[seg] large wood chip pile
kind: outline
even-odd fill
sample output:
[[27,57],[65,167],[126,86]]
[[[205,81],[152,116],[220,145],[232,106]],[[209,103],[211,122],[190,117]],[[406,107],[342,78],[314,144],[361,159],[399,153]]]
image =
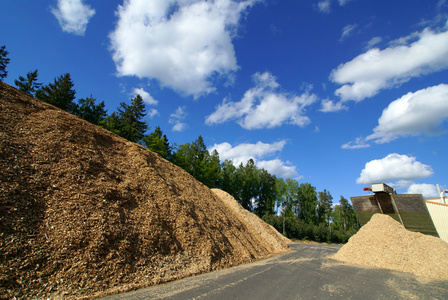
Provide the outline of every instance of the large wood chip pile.
[[254,236],[258,235],[263,243],[264,247],[275,253],[283,252],[289,243],[293,242],[281,234],[273,227],[265,222],[256,215],[248,211],[241,206],[236,200],[236,199],[226,192],[219,189],[212,189],[213,192],[222,199],[225,204],[239,217],[241,221],[246,223]]
[[141,146],[127,141],[113,134],[54,107],[34,99],[0,81],[0,298],[62,298],[67,299],[98,296],[133,289],[261,259],[290,249],[284,242],[274,247],[265,240],[269,233],[254,235],[250,225],[210,190],[184,171]]
[[373,267],[382,268],[411,273],[420,276],[433,279],[437,279],[448,280],[448,244],[441,239],[415,232],[408,231],[398,222],[389,216],[381,214],[375,214],[368,223],[361,228],[358,233],[351,237],[348,243],[341,248],[332,258],[349,263]]

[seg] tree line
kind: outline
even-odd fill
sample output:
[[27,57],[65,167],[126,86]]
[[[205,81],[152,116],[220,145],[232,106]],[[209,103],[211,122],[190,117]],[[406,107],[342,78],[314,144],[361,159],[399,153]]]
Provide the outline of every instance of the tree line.
[[[345,243],[359,228],[359,222],[353,209],[348,200],[341,196],[339,205],[333,205],[333,198],[328,190],[318,191],[309,183],[300,183],[293,179],[278,178],[264,169],[257,167],[252,159],[237,166],[229,159],[221,163],[218,151],[209,152],[201,136],[192,142],[181,145],[170,144],[167,137],[158,126],[148,134],[149,126],[143,119],[146,115],[145,105],[141,96],[137,94],[129,103],[121,102],[116,112],[108,114],[103,100],[98,103],[94,97],[81,98],[76,102],[74,84],[69,73],[56,77],[53,82],[46,85],[38,82],[38,70],[34,70],[24,77],[20,76],[14,82],[18,89],[44,102],[54,105],[91,123],[102,127],[132,142],[138,143],[185,170],[209,188],[219,188],[230,194],[246,209],[254,213],[289,238],[313,240],[321,242],[330,242]],[[6,66],[10,61],[6,57],[8,53],[3,46],[0,50],[0,79],[7,77]]]

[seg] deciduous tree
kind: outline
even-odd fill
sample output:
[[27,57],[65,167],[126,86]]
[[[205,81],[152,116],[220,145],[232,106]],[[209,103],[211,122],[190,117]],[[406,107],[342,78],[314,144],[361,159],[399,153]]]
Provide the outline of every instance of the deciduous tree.
[[299,185],[298,197],[300,210],[299,213],[299,218],[303,220],[307,223],[311,223],[316,224],[317,222],[317,217],[316,213],[317,205],[317,197],[316,188],[309,183],[303,183]]
[[332,210],[333,198],[330,193],[330,192],[325,189],[324,190],[324,191],[318,193],[318,206],[317,211],[318,219],[318,223],[324,223],[328,226],[329,224]]

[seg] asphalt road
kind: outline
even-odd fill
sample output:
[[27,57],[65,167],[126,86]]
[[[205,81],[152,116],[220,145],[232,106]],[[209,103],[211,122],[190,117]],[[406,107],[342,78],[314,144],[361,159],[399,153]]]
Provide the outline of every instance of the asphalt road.
[[362,267],[340,263],[327,257],[337,252],[341,247],[333,245],[311,244],[298,243],[290,245],[294,252],[279,255],[265,260],[224,270],[187,278],[164,284],[103,298],[108,300],[170,299],[174,300],[197,299],[258,299],[396,299],[448,299],[448,281],[432,281],[416,277],[411,274],[380,269]]

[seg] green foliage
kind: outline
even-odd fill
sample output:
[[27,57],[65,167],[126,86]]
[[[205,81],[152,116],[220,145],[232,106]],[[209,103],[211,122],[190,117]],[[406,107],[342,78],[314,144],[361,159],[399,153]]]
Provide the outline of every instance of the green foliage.
[[177,151],[173,156],[172,162],[185,170],[201,182],[210,188],[219,186],[220,178],[220,164],[219,155],[217,150],[210,154],[205,145],[205,144],[201,135],[192,143],[187,143],[179,146]]
[[97,105],[96,104],[96,100],[91,95],[91,97],[79,99],[76,111],[74,114],[87,121],[93,124],[98,125],[103,124],[107,116],[107,112],[105,109],[105,105],[104,100]]
[[281,233],[283,232],[283,223],[285,226],[285,236],[294,240],[311,240],[324,243],[347,243],[349,238],[355,234],[358,230],[351,228],[346,232],[341,229],[336,229],[331,226],[326,226],[323,222],[316,225],[307,223],[303,220],[292,217],[287,217],[271,215],[264,215],[262,219],[267,223],[271,225]]
[[324,189],[324,191],[318,193],[318,202],[317,215],[318,223],[324,223],[329,226],[332,210],[332,206],[333,202],[332,201],[333,197],[331,196],[330,192]]
[[283,213],[285,213],[287,217],[298,217],[299,209],[298,203],[298,199],[299,185],[297,181],[289,178],[285,181],[281,178],[276,180],[276,184],[277,200],[278,203],[282,208]]
[[131,99],[131,105],[127,105],[125,102],[120,103],[120,107],[118,109],[118,114],[113,117],[117,119],[111,120],[112,124],[117,127],[112,127],[112,129],[119,133],[119,135],[123,137],[132,142],[140,142],[143,138],[145,133],[148,128],[147,123],[142,120],[146,113],[145,106],[142,98],[139,94],[135,98]]
[[335,206],[333,210],[332,217],[332,222],[335,228],[341,230],[345,232],[352,228],[355,229],[359,229],[359,222],[353,207],[349,204],[348,200],[341,196],[340,205]]
[[8,56],[9,52],[5,50],[6,48],[6,46],[2,46],[1,48],[0,46],[0,80],[2,80],[7,77],[8,72],[6,70],[7,65],[9,64],[10,60],[7,56]]
[[238,176],[236,172],[236,168],[231,160],[225,160],[221,167],[219,187],[231,195],[235,197],[234,195],[237,195],[240,187],[239,184]]
[[169,160],[172,158],[172,148],[169,144],[168,142],[168,138],[163,133],[160,127],[158,125],[155,130],[151,133],[148,135],[144,136],[143,141],[143,145],[150,150],[154,152],[159,154],[162,157]]
[[57,78],[55,78],[54,82],[47,85],[36,91],[35,95],[37,99],[46,102],[62,109],[68,112],[72,113],[76,113],[77,107],[74,102],[76,91],[73,89],[74,85],[70,75],[71,74],[67,73],[62,75]]
[[17,86],[19,90],[24,92],[30,95],[34,96],[37,90],[41,87],[42,83],[37,83],[38,72],[38,68],[37,70],[27,73],[27,78],[20,76],[19,75],[19,79],[14,81],[15,85]]
[[119,127],[120,125],[118,113],[114,112],[112,114],[105,117],[105,119],[100,122],[99,125],[104,128],[120,136],[121,136],[121,133]]
[[316,212],[317,208],[317,199],[316,188],[309,183],[303,183],[299,185],[298,194],[298,204],[299,210],[298,214],[299,218],[303,220],[307,223],[312,223],[317,224],[317,216]]
[[262,216],[266,214],[273,214],[274,210],[276,194],[276,188],[275,190],[276,182],[276,177],[270,174],[266,170],[262,169],[259,172],[259,191],[257,197],[255,197],[255,207],[254,211],[258,216]]
[[251,199],[257,197],[258,193],[258,170],[255,166],[253,159],[249,159],[245,166],[242,164],[238,167],[237,172],[237,176],[239,177],[240,189],[236,195],[234,195],[235,199],[247,210],[252,211],[253,207]]

